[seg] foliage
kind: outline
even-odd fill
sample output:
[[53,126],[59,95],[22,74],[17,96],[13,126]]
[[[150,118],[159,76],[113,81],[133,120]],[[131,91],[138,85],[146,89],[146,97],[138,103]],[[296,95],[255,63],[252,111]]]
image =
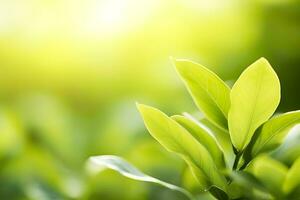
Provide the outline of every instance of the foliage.
[[[275,72],[266,59],[261,58],[249,66],[240,76],[231,89],[216,74],[199,64],[185,60],[173,60],[177,70],[197,106],[204,115],[204,119],[197,120],[189,115],[182,116],[178,115],[170,117],[155,108],[140,104],[136,104],[151,135],[164,147],[169,151],[178,155],[184,160],[191,171],[201,192],[209,192],[214,198],[222,200],[227,199],[294,199],[300,191],[300,176],[299,171],[300,159],[296,160],[290,169],[280,162],[266,155],[266,153],[274,150],[281,145],[289,132],[300,120],[300,111],[295,111],[272,117],[280,101],[280,82]],[[125,161],[115,157],[99,156],[101,157],[91,157],[91,161],[98,166],[111,168],[130,178],[142,181],[155,182],[167,187],[181,192],[191,199],[198,198],[192,196],[187,191],[145,175]],[[224,139],[220,139],[220,132],[226,133],[224,138],[228,137],[232,150],[224,143]],[[231,159],[231,154],[234,154],[233,163]]]

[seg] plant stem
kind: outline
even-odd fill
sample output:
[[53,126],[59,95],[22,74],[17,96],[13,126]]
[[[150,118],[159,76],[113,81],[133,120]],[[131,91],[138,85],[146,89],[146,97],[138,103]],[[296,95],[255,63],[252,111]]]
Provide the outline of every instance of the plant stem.
[[231,169],[236,170],[237,168],[242,155],[242,152],[240,152],[236,154],[235,160],[233,166],[233,168]]
[[240,170],[242,170],[246,168],[249,162],[245,162],[239,169]]

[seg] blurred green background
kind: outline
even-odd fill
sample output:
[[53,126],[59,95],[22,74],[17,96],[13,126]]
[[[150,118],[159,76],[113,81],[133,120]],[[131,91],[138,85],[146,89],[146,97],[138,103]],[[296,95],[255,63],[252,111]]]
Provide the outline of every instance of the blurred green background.
[[300,2],[291,0],[251,0],[245,1],[231,0],[225,1],[217,0],[66,0],[0,0],[0,199],[101,199],[109,200],[184,199],[181,195],[152,184],[140,183],[122,177],[115,172],[105,171],[93,177],[87,174],[85,168],[85,161],[90,155],[111,154],[123,156],[145,172],[158,178],[179,185],[192,185],[184,178],[185,166],[176,156],[171,155],[149,136],[135,107],[135,101],[158,107],[169,114],[185,112],[196,113],[196,108],[172,66],[169,57],[190,59],[209,67],[231,83],[237,78],[243,69],[260,57],[266,57],[277,72],[282,84],[282,101],[278,111],[286,111],[300,108],[299,94],[300,54]]

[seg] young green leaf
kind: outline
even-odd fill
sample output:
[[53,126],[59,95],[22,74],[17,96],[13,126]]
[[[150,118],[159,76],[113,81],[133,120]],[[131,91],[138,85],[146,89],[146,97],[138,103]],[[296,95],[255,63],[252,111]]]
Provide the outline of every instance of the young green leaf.
[[[205,118],[203,118],[199,120],[199,124],[200,123],[212,132],[222,149],[224,154],[227,165],[228,166],[232,166],[234,162],[235,156],[234,152],[233,151],[232,144],[230,138],[230,136],[228,130],[222,129],[216,126],[208,120]],[[187,117],[191,117],[190,115]]]
[[231,105],[228,117],[229,129],[232,142],[235,147],[238,151],[242,151],[249,143],[256,129],[272,116],[276,109],[280,101],[280,83],[276,74],[266,59],[261,58],[246,69],[241,75],[232,88],[230,96],[231,100]]
[[169,189],[174,190],[180,192],[192,200],[194,198],[189,192],[182,188],[177,186],[160,180],[145,174],[120,157],[109,155],[104,155],[102,156],[93,156],[89,158],[89,163],[90,170],[97,170],[95,171],[103,170],[103,168],[106,168],[111,169],[118,172],[122,175],[128,178],[140,181],[155,183],[165,187]]
[[230,105],[230,89],[216,74],[199,64],[187,60],[175,59],[174,63],[178,72],[185,84],[198,108],[205,114],[207,118],[221,127],[227,129],[227,118],[228,112]]
[[221,169],[226,167],[225,166],[224,156],[220,147],[215,138],[206,128],[201,126],[201,124],[200,124],[195,121],[184,116],[177,115],[170,117],[173,119],[186,129],[190,134],[206,148],[211,155],[215,162],[217,167]]
[[209,188],[214,185],[221,189],[226,191],[226,180],[224,176],[218,171],[214,162],[210,154],[207,149],[194,138],[191,134],[175,121],[164,114],[160,111],[154,108],[144,105],[138,105],[138,108],[144,120],[146,126],[151,135],[163,146],[170,152],[174,152],[180,155],[187,163],[192,170],[194,174],[197,178],[201,186],[204,190]]
[[300,111],[292,111],[294,112],[289,112],[275,117],[265,123],[260,130],[255,133],[255,137],[254,144],[252,148],[252,154],[251,152],[252,157],[253,157],[260,153],[272,150],[276,148],[282,143],[284,139],[291,129],[292,128],[296,125],[300,123]]
[[254,160],[250,167],[250,171],[256,176],[256,178],[260,180],[268,190],[278,198],[282,199],[284,195],[282,188],[282,184],[284,181],[288,172],[288,168],[284,165],[278,161],[266,156],[261,156]]
[[300,158],[298,158],[294,163],[288,172],[288,173],[285,180],[283,184],[283,189],[286,194],[293,192],[293,190],[300,186]]

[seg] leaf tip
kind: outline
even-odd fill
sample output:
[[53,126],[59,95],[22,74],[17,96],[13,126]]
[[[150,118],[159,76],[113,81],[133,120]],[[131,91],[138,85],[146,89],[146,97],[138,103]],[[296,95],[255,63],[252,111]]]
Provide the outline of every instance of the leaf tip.
[[173,63],[176,59],[172,56],[169,56],[169,60]]
[[262,57],[260,58],[254,63],[259,64],[261,64],[256,66],[261,66],[271,69],[273,71],[274,71],[273,68],[269,62],[265,57]]
[[180,64],[183,62],[185,62],[188,60],[182,59],[181,59],[170,57],[170,59],[172,63],[178,72],[180,72],[183,68],[184,67]]
[[136,106],[139,111],[141,112],[143,110],[145,110],[143,109],[147,106],[146,105],[138,103],[139,102],[136,102]]
[[267,63],[269,63],[267,59],[265,57],[261,57],[256,61]]
[[182,59],[178,59],[173,57],[170,57],[171,62],[175,69],[176,69],[177,73],[181,74],[181,72],[183,69],[182,65],[180,64],[183,60]]
[[176,120],[181,118],[183,116],[179,115],[174,115],[170,117],[172,118],[171,119],[175,120],[176,122]]
[[154,108],[150,106],[143,104],[137,103],[136,101],[136,104],[137,108],[142,115],[144,115],[142,114],[148,111],[154,110]]
[[136,108],[137,107],[138,107],[140,103],[137,101],[135,101]]
[[262,66],[266,68],[264,69],[266,69],[272,73],[273,73],[273,74],[276,79],[279,86],[279,91],[280,89],[280,81],[276,72],[272,66],[269,62],[265,57],[260,57],[262,58],[259,58],[256,62],[260,64],[260,65],[257,66]]

